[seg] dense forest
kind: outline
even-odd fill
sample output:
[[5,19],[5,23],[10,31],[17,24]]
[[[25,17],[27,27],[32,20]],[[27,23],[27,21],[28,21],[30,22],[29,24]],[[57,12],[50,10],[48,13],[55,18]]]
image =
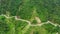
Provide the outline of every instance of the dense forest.
[[[40,17],[38,18],[42,21],[40,22],[43,23],[49,21],[50,21],[55,24],[59,24],[60,26],[60,0],[0,0],[0,34],[56,34],[57,31],[58,33],[59,34],[60,34],[60,27],[56,26],[56,27],[50,24],[47,24],[46,26],[46,24],[40,27],[41,26],[37,27],[30,27],[26,33],[21,33],[21,31],[25,31],[23,30],[27,28],[25,28],[28,24],[26,22],[14,19],[16,18],[11,16],[17,16],[17,18],[27,20],[31,22],[32,24],[35,23],[36,25],[35,21],[36,23],[35,17]],[[8,16],[9,17],[13,17],[11,18],[6,18],[5,16],[1,16],[2,14]],[[33,30],[33,31],[32,32],[32,30]]]

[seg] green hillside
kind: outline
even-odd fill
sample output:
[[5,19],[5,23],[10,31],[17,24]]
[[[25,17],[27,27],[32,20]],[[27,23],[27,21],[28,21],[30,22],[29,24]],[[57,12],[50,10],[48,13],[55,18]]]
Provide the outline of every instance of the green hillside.
[[[60,0],[0,0],[0,34],[60,34]],[[46,24],[48,22],[48,24]],[[41,25],[42,23],[43,25]],[[52,23],[49,23],[52,22]],[[17,19],[16,19],[17,18]],[[48,22],[49,21],[49,22]],[[43,23],[44,23],[44,24]],[[40,25],[41,25],[41,26]]]

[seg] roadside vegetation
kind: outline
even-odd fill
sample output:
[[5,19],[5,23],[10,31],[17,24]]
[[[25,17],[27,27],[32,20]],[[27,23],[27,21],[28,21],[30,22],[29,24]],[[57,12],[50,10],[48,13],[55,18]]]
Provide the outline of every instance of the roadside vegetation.
[[[60,34],[60,0],[0,0],[0,34]],[[43,24],[41,25],[41,24]],[[49,21],[49,22],[48,21]],[[47,22],[48,22],[48,23]],[[47,23],[47,24],[46,23]]]

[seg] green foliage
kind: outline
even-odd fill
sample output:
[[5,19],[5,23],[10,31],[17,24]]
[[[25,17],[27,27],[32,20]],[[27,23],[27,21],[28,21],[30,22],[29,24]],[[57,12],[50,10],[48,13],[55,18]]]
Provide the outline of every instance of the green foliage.
[[30,24],[37,24],[37,21],[36,20],[32,20],[34,21]]
[[58,26],[55,27],[54,25],[50,24],[46,24],[41,27],[45,28],[49,33],[53,33],[60,32],[60,30],[59,32],[60,27]]
[[[60,24],[60,0],[0,0],[0,15],[2,14],[4,14],[4,15],[9,15],[9,16],[18,16],[19,18],[27,20],[32,21],[32,23],[36,24],[36,21],[35,20],[33,20],[36,16],[40,18],[42,22],[50,21],[54,23]],[[15,20],[15,17],[12,17],[12,18],[7,18],[3,16],[0,16],[0,34],[21,34],[22,29],[24,31],[25,26],[27,26],[27,23],[19,20]],[[39,27],[32,27],[28,29],[28,32],[26,34],[32,33],[30,32],[32,28],[32,30],[34,29],[35,31],[34,31],[34,34],[46,34],[49,33],[49,34],[54,34],[57,32],[60,34],[60,27],[57,26],[55,27],[52,25],[51,24],[47,24],[42,26],[42,27],[39,28]],[[38,33],[39,31],[40,33]],[[35,9],[37,9],[35,10]],[[35,13],[34,12],[35,12]],[[43,28],[42,28],[43,27]],[[37,29],[38,29],[38,30]],[[36,31],[37,30],[37,31]],[[44,33],[43,32],[44,32]]]

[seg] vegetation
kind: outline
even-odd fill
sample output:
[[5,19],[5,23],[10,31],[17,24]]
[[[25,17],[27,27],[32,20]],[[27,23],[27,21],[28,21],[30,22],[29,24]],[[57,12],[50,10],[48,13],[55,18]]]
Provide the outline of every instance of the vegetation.
[[[56,34],[57,33],[60,34],[60,28],[59,25],[60,25],[60,0],[0,0],[0,34]],[[38,17],[41,20],[41,23],[40,23],[41,24],[41,23],[44,23],[48,21],[51,21],[52,23],[54,23],[54,24],[59,24],[57,26],[55,26],[49,23],[49,24],[45,24],[41,26],[31,26],[26,21],[16,20],[15,17],[16,16],[16,18],[18,18],[18,19],[23,19],[23,20],[26,20],[31,22],[31,24],[35,24],[36,25],[39,24],[39,23],[37,23],[37,20],[35,20],[35,17]],[[7,17],[11,17],[11,18],[7,18]],[[13,15],[14,17],[12,17]],[[2,16],[5,15],[5,16]],[[4,14],[2,15],[2,14]],[[6,16],[8,16],[6,17]]]

